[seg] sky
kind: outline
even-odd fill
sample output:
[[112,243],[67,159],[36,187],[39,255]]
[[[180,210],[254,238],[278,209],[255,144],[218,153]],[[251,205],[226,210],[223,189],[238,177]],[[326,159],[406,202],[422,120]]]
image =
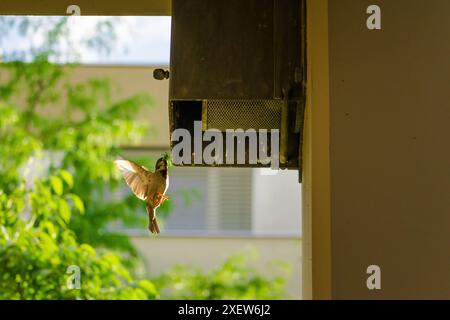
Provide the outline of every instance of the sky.
[[[100,63],[109,64],[168,65],[170,57],[170,28],[171,18],[162,16],[122,17],[114,18],[114,24],[117,35],[117,46],[108,56],[96,53],[89,49],[84,45],[82,40],[96,32],[95,27],[98,22],[107,19],[112,19],[110,17],[82,16],[70,16],[68,22],[70,37],[80,56],[79,62],[96,64]],[[38,46],[44,39],[44,32],[32,32],[25,37],[19,36],[18,30],[13,30],[6,38],[2,39],[0,52],[6,53],[11,50],[26,49],[32,46]],[[54,25],[55,17],[30,17],[32,21],[35,19],[47,19],[48,28]]]

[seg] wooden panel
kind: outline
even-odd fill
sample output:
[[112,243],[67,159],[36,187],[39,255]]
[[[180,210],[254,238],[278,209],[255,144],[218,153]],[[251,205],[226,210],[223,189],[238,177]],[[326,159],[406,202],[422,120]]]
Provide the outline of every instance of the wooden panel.
[[308,78],[304,132],[303,155],[302,213],[303,272],[303,298],[308,299],[331,299],[331,284],[331,229],[330,222],[331,218],[330,201],[330,151],[329,84],[328,25],[328,0],[307,0],[307,69]]
[[134,0],[122,1],[100,0],[47,0],[21,0],[17,1],[13,0],[2,0],[0,3],[0,15],[67,15],[66,10],[68,6],[75,4],[79,6],[81,10],[81,15],[96,15],[117,16],[136,15],[169,16],[171,12],[170,8],[171,0]]
[[[284,98],[283,91],[291,97],[297,97],[302,96],[301,79],[301,63],[303,55],[302,51],[302,40],[300,33],[302,26],[302,21],[298,20],[301,15],[301,0],[278,0],[274,2],[274,91],[273,96],[276,98]],[[296,79],[296,71],[298,74],[298,79]]]
[[272,0],[217,0],[213,1],[197,0],[186,1],[182,0],[177,0],[173,2],[170,97],[174,99],[234,99],[271,98],[273,94],[273,5]]

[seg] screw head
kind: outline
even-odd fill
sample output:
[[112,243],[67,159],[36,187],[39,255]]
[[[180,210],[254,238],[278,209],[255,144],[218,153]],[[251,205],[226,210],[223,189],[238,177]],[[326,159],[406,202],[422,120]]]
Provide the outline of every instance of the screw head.
[[153,78],[157,80],[161,80],[168,79],[169,77],[169,71],[168,71],[161,69],[154,69],[153,74]]

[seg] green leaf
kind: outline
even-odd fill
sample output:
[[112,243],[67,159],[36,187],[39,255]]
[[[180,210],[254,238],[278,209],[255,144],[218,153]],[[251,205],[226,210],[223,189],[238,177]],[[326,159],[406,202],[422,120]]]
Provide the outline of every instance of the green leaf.
[[86,253],[91,256],[96,256],[96,252],[94,248],[91,246],[87,244],[82,244],[81,243],[80,248],[84,253]]
[[154,284],[151,282],[147,280],[140,280],[138,283],[138,285],[139,287],[147,292],[147,294],[155,296],[157,296],[157,290]]
[[72,188],[74,183],[73,177],[71,173],[69,171],[65,170],[61,170],[60,173],[60,174],[62,178],[66,183],[69,187],[70,188]]
[[55,193],[59,195],[62,195],[63,191],[63,183],[61,179],[59,177],[55,176],[51,176],[50,181],[52,187]]
[[73,207],[81,214],[84,214],[85,210],[83,200],[81,200],[81,198],[75,194],[72,193],[67,195],[67,197],[71,200],[72,200]]
[[71,213],[70,208],[65,200],[61,199],[60,198],[58,202],[59,208],[59,212],[61,217],[65,223],[68,223],[70,221]]
[[71,194],[71,198],[74,206],[79,212],[80,214],[84,214],[85,213],[85,209],[84,204],[80,197],[74,194]]

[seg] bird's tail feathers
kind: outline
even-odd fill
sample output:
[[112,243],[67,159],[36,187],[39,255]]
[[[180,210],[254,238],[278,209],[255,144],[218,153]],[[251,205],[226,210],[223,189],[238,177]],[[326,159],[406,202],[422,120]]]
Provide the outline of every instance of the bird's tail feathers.
[[157,234],[161,233],[160,232],[160,231],[156,218],[149,220],[149,229],[152,233]]
[[148,203],[146,207],[147,209],[149,220],[149,225],[148,229],[149,229],[151,233],[158,234],[160,233],[160,230],[157,222],[154,208],[150,205]]

